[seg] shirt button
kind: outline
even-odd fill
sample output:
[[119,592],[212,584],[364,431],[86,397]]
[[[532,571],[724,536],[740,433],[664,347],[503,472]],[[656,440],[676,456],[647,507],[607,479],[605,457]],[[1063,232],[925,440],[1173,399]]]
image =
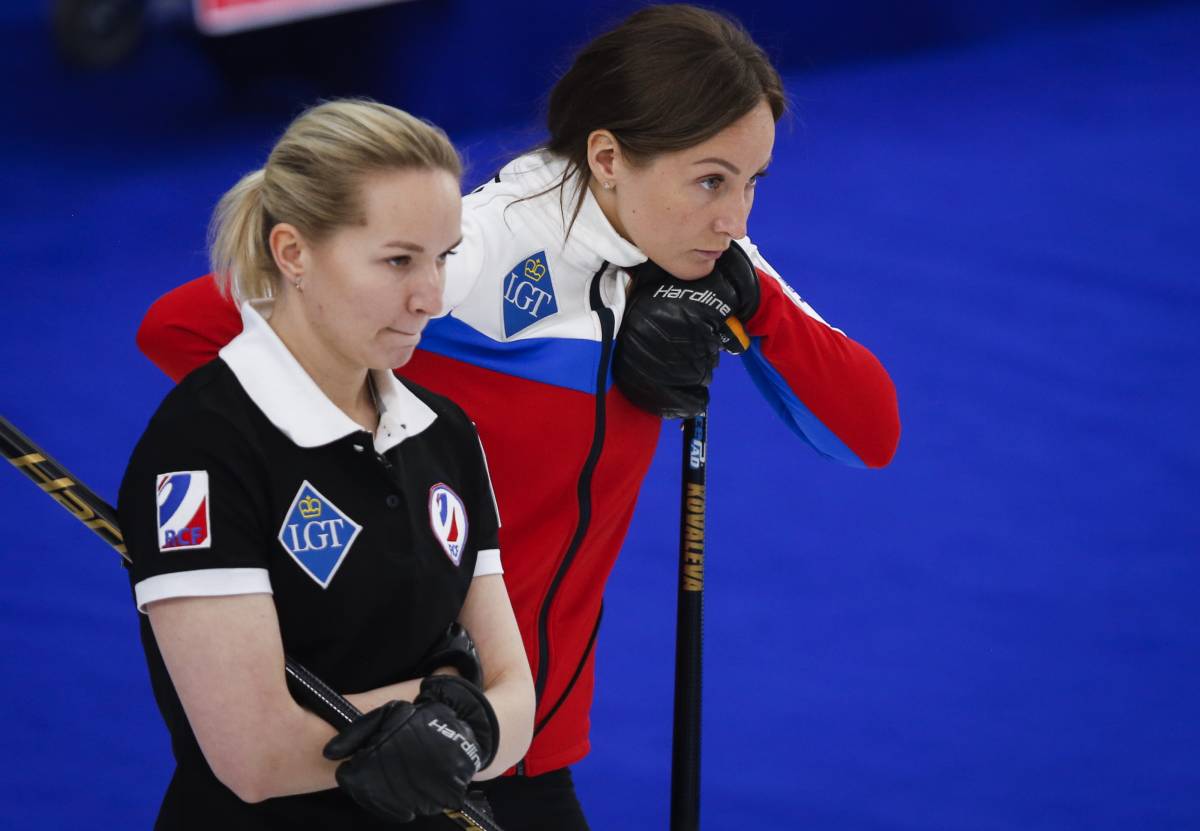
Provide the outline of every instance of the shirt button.
[[386,504],[388,508],[393,509],[397,508],[400,504],[400,498],[395,494],[389,494],[386,498]]

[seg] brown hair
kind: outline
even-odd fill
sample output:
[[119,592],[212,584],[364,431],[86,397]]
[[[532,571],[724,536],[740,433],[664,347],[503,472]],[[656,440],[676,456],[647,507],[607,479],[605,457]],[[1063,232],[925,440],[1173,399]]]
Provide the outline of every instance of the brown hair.
[[587,159],[587,138],[594,130],[607,129],[616,137],[624,153],[635,162],[648,162],[657,154],[685,149],[704,142],[751,111],[761,101],[766,100],[777,122],[787,108],[781,78],[762,49],[736,21],[719,13],[688,5],[652,5],[631,15],[617,27],[588,43],[550,92],[548,110],[549,139],[544,149],[568,161],[561,184],[576,178],[580,191],[571,219],[578,215],[591,174]]
[[273,296],[279,275],[269,248],[269,234],[275,223],[290,223],[315,242],[341,227],[366,221],[359,200],[363,176],[373,172],[402,169],[441,169],[461,179],[461,159],[442,130],[401,110],[365,99],[342,99],[313,106],[295,119],[273,148],[264,167],[246,175],[219,201],[210,226],[210,260],[223,292],[231,291],[239,301]]

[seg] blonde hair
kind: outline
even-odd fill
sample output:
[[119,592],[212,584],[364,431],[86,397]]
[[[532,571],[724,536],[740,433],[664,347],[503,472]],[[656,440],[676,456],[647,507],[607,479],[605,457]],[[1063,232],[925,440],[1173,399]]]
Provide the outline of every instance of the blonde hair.
[[323,103],[305,111],[292,122],[272,150],[264,167],[246,175],[220,199],[209,228],[210,261],[222,291],[239,300],[273,297],[280,276],[269,247],[269,233],[276,223],[292,223],[309,241],[318,242],[340,227],[366,222],[359,194],[363,178],[373,172],[403,169],[444,170],[461,180],[462,166],[457,153],[442,129],[398,109],[366,99],[343,99]]

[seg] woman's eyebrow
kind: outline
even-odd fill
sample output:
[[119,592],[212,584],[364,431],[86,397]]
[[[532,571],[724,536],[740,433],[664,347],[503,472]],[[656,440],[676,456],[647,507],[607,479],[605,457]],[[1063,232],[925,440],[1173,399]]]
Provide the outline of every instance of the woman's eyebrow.
[[714,163],[726,168],[735,175],[740,175],[740,170],[733,164],[723,159],[715,157],[710,157],[694,162],[695,165]]

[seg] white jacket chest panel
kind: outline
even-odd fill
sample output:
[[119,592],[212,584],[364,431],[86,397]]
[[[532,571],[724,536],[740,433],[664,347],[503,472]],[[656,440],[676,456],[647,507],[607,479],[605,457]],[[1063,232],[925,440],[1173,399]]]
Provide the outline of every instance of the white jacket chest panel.
[[[451,315],[492,340],[503,342],[534,338],[556,338],[598,340],[602,337],[599,321],[591,305],[592,282],[606,261],[572,237],[563,242],[563,229],[555,198],[543,196],[521,202],[521,191],[495,183],[464,200],[464,257],[458,255],[449,263],[447,301],[454,304]],[[618,321],[623,310],[628,274],[610,264],[599,277],[600,303],[613,309]]]

